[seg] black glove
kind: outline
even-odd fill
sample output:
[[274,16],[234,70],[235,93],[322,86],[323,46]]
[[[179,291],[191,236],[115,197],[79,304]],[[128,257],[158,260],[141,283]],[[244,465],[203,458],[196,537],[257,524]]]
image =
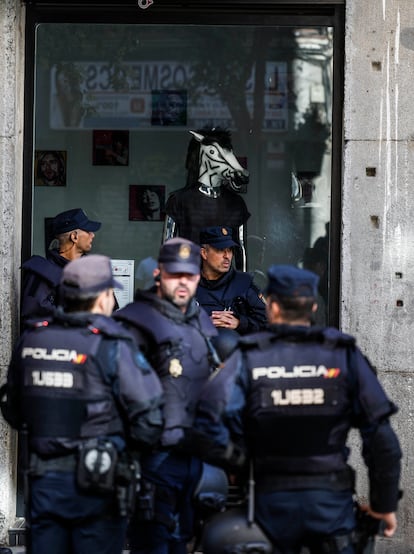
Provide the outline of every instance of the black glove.
[[189,452],[193,455],[198,457],[204,461],[222,468],[228,471],[238,471],[243,468],[246,462],[246,456],[244,451],[236,444],[230,441],[226,446],[219,445],[208,436],[194,429],[188,429],[185,433],[185,437],[179,446]]

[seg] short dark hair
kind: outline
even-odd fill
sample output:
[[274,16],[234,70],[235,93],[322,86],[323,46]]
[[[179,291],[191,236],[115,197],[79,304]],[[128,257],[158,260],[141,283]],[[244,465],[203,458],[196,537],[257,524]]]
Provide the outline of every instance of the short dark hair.
[[66,313],[79,312],[88,312],[92,309],[97,298],[97,296],[86,298],[69,298],[63,297],[62,304],[63,304],[63,308]]
[[312,320],[312,307],[317,301],[315,297],[293,297],[279,296],[271,293],[268,297],[269,303],[276,302],[280,307],[284,318],[288,321],[292,321],[298,319],[305,319]]

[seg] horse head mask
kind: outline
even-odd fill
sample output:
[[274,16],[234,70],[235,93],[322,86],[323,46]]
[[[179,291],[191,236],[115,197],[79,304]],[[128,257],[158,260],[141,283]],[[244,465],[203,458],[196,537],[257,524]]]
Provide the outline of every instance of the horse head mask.
[[249,172],[241,166],[233,152],[232,147],[231,140],[229,132],[218,128],[214,128],[210,130],[194,131],[190,131],[193,137],[189,147],[186,165],[189,173],[187,182],[189,187],[193,181],[199,182],[199,190],[205,195],[216,198],[220,195],[220,189],[222,185],[227,185],[236,192],[240,191],[243,185],[247,184],[249,179]]

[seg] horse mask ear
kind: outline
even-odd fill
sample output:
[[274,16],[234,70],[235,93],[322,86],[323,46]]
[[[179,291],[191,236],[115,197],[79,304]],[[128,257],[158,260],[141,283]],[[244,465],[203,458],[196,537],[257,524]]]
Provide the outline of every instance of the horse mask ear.
[[204,136],[194,131],[189,131],[197,141],[201,143],[203,141],[204,137]]

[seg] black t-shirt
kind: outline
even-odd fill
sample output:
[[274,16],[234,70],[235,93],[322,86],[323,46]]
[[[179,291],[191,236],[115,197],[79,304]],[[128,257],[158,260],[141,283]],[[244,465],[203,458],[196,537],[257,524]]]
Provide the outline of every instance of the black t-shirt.
[[175,222],[177,227],[176,234],[199,244],[199,237],[202,227],[217,226],[222,225],[233,228],[233,239],[238,243],[238,230],[240,226],[245,225],[250,215],[244,200],[238,193],[226,188],[222,188],[219,198],[211,198],[200,192],[196,186],[191,188],[184,188],[174,192],[169,196],[166,206],[166,212]]

